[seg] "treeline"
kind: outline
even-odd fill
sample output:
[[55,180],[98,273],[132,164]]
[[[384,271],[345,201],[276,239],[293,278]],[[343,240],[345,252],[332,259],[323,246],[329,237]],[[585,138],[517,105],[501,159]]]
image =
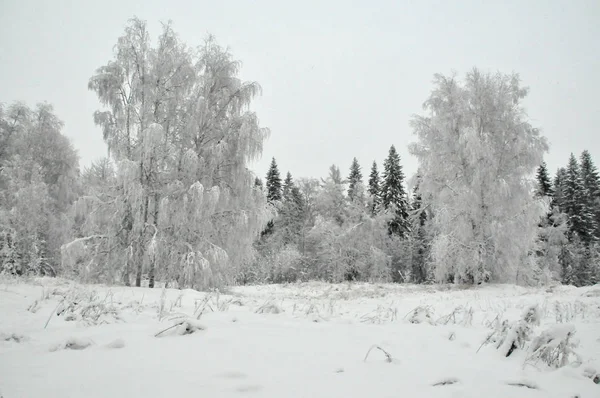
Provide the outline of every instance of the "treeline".
[[145,21],[131,19],[114,49],[114,57],[92,75],[87,85],[103,106],[93,115],[111,155],[80,171],[76,152],[61,131],[63,125],[46,103],[31,109],[20,103],[0,107],[0,272],[21,275],[59,275],[84,281],[154,286],[156,280],[171,286],[205,288],[232,283],[273,283],[310,280],[479,283],[488,281],[527,284],[548,283],[552,281],[581,285],[596,283],[599,277],[600,178],[587,150],[578,161],[573,155],[566,168],[561,168],[552,182],[542,161],[548,145],[538,129],[529,124],[521,103],[527,92],[516,75],[486,74],[474,69],[461,81],[455,76],[436,75],[423,115],[415,115],[410,122],[417,140],[408,147],[419,162],[418,173],[407,182],[396,147],[391,146],[381,169],[374,161],[367,173],[354,158],[346,172],[333,165],[325,179],[294,178],[289,172],[283,177],[274,158],[264,181],[246,167],[261,155],[263,143],[269,133],[249,107],[261,86],[238,79],[239,63],[210,36],[199,48],[188,48],[167,23],[155,44],[150,40]]
[[317,279],[336,282],[358,280],[372,281],[425,282],[428,276],[424,264],[424,252],[420,251],[415,239],[419,230],[419,219],[415,220],[410,216],[419,206],[417,199],[409,203],[405,179],[397,150],[392,145],[380,173],[374,161],[366,184],[363,178],[363,171],[357,159],[353,160],[345,177],[335,164],[330,167],[328,177],[322,180],[303,178],[294,181],[289,171],[283,180],[274,157],[264,183],[258,178],[255,184],[264,190],[268,201],[277,211],[277,216],[270,221],[255,245],[257,256],[241,276],[241,283],[268,282],[275,283]]
[[70,209],[73,201],[81,194],[77,155],[70,142],[61,132],[63,124],[54,114],[52,107],[47,104],[41,104],[32,109],[21,103],[16,103],[9,106],[0,105],[0,272],[14,274],[37,274],[54,276],[61,273],[60,248],[69,238],[71,234],[69,227],[72,223]]
[[553,270],[555,275],[560,277],[563,283],[579,286],[599,283],[600,276],[600,178],[596,167],[589,151],[584,150],[578,159],[572,153],[565,167],[560,167],[551,181],[545,162],[539,167],[536,175],[538,183],[537,196],[550,199],[550,211],[541,224],[542,230],[541,238],[542,254],[546,255],[548,251],[558,253],[556,266]]

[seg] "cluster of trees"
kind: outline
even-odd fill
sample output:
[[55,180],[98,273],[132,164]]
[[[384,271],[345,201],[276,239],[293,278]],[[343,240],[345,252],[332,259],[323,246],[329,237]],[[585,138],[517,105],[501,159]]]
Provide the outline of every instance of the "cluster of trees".
[[540,241],[542,246],[541,251],[544,258],[548,258],[548,253],[552,253],[553,261],[550,268],[556,278],[560,278],[564,284],[573,284],[578,286],[598,283],[600,278],[600,177],[589,151],[585,150],[581,153],[579,160],[572,153],[566,166],[558,169],[552,181],[546,166],[543,162],[539,167],[536,174],[538,185],[536,195],[548,199],[550,206],[549,212],[540,224],[542,232]]
[[29,273],[54,276],[60,272],[60,247],[70,235],[69,226],[71,222],[69,210],[73,202],[79,194],[78,157],[70,142],[61,132],[63,124],[54,114],[52,107],[47,104],[39,104],[34,110],[19,102],[6,107],[0,105],[0,271],[21,275]]
[[[96,93],[104,108],[94,113],[94,120],[101,129],[111,155],[77,174],[75,153],[59,133],[61,125],[46,107],[34,113],[14,106],[2,117],[2,140],[14,140],[14,151],[2,152],[1,253],[3,270],[16,273],[35,272],[45,263],[56,272],[86,281],[120,282],[139,285],[146,276],[153,287],[155,278],[183,286],[198,287],[230,282],[236,266],[250,259],[254,240],[260,233],[271,212],[261,191],[254,186],[254,176],[245,166],[260,155],[268,130],[260,126],[257,116],[248,107],[260,90],[258,83],[241,81],[237,76],[240,64],[210,36],[198,49],[186,48],[169,24],[164,24],[156,45],[150,41],[145,22],[133,18],[114,47],[114,58],[99,68],[89,81],[89,89]],[[63,191],[63,185],[77,190],[74,198]]]
[[347,280],[408,281],[409,275],[414,275],[413,280],[425,281],[426,276],[423,268],[423,261],[405,261],[412,258],[412,251],[419,251],[414,245],[412,221],[410,217],[411,209],[405,187],[405,178],[396,148],[392,146],[384,163],[383,173],[379,174],[377,163],[373,162],[367,185],[363,180],[362,169],[356,157],[352,161],[347,178],[343,178],[340,170],[335,164],[330,167],[328,177],[322,180],[302,178],[295,182],[289,172],[283,181],[275,159],[271,163],[264,186],[261,180],[257,178],[256,185],[264,189],[268,201],[277,211],[277,216],[269,222],[256,244],[256,257],[241,276],[243,282],[278,282],[313,279],[322,279],[337,282]]
[[361,169],[356,158],[352,163],[348,177],[342,180],[338,167],[332,166],[326,180],[302,180],[294,187],[289,172],[285,185],[297,190],[299,195],[280,194],[281,184],[274,159],[267,175],[266,186],[270,201],[280,211],[256,245],[258,254],[252,276],[259,279],[275,282],[300,279],[353,280],[389,280],[394,281],[479,283],[487,281],[525,284],[546,283],[557,280],[574,285],[595,284],[600,276],[598,237],[600,191],[597,172],[588,151],[583,152],[579,165],[573,156],[567,168],[559,170],[554,184],[550,183],[544,165],[534,174],[549,146],[538,129],[528,123],[521,103],[527,94],[516,75],[484,74],[475,69],[461,82],[454,76],[436,75],[431,95],[424,105],[427,114],[413,117],[411,123],[418,140],[408,148],[419,161],[419,170],[412,182],[412,193],[408,195],[398,155],[392,146],[385,162],[382,180],[374,162],[366,188],[363,184]]
[[527,92],[516,75],[485,74],[473,69],[462,82],[455,77],[436,75],[433,90],[424,105],[425,114],[414,116],[411,122],[417,140],[408,148],[419,161],[418,174],[407,183],[396,147],[390,147],[381,172],[374,161],[366,179],[357,158],[353,159],[347,177],[333,164],[326,179],[282,177],[274,158],[263,183],[246,166],[260,156],[268,131],[249,108],[261,86],[238,79],[239,63],[211,37],[194,50],[182,43],[170,24],[164,24],[157,42],[150,41],[145,22],[132,18],[115,46],[113,59],[96,70],[88,85],[103,105],[93,116],[109,149],[109,156],[80,171],[76,152],[61,131],[62,124],[47,103],[32,109],[19,103],[0,108],[0,272],[67,276],[82,280],[141,285],[146,277],[151,288],[157,279],[173,286],[202,288],[227,283],[279,282],[316,279],[338,282],[343,280],[480,283],[486,281],[531,284],[555,280],[578,285],[594,283],[599,279],[600,181],[590,154],[584,150],[579,161],[573,156],[551,182],[542,157],[549,147],[539,131],[528,123],[521,103]]

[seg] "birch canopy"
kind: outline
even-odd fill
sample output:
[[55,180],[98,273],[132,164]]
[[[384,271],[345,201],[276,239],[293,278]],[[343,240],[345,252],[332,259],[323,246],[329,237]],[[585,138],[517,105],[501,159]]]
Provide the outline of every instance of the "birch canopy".
[[517,75],[485,74],[473,69],[462,83],[454,76],[435,75],[433,91],[424,105],[427,115],[414,117],[411,123],[418,141],[410,146],[411,153],[418,158],[421,175],[420,191],[424,206],[430,206],[433,212],[432,225],[435,235],[432,245],[432,257],[438,281],[480,282],[487,280],[515,282],[528,276],[534,260],[531,255],[536,242],[540,217],[546,213],[543,201],[533,197],[535,186],[533,174],[549,147],[538,130],[527,122],[522,102],[528,91],[521,86]]
[[110,152],[110,159],[85,171],[87,178],[96,183],[86,185],[88,191],[75,206],[79,229],[74,244],[63,245],[63,260],[77,273],[97,278],[99,274],[111,281],[118,279],[129,285],[134,275],[136,286],[146,274],[152,287],[156,278],[181,286],[201,288],[228,282],[236,268],[252,255],[252,243],[270,217],[264,194],[254,187],[254,177],[246,167],[249,162],[259,157],[270,130],[260,126],[257,115],[250,110],[251,101],[261,92],[256,82],[243,82],[237,76],[241,65],[229,52],[218,45],[213,37],[209,37],[196,49],[189,49],[180,40],[170,24],[165,24],[156,44],[151,42],[144,21],[132,19],[114,48],[114,58],[99,68],[89,81],[89,89],[96,93],[103,107],[93,114]]

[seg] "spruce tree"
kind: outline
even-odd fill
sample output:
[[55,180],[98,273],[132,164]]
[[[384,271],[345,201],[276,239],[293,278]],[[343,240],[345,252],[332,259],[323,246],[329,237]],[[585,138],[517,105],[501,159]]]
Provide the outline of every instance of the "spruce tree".
[[551,183],[546,164],[544,161],[538,168],[536,175],[537,183],[537,188],[536,195],[540,197],[551,197],[553,192]]
[[284,181],[282,193],[283,197],[284,200],[288,200],[290,196],[291,191],[293,187],[293,181],[291,173],[288,171],[286,175],[286,177]]
[[294,184],[292,176],[290,172],[287,172],[284,182],[282,204],[277,225],[277,230],[281,232],[282,236],[282,243],[287,244],[298,243],[304,219],[304,212],[303,199],[299,188]]
[[578,162],[574,155],[571,154],[566,170],[564,185],[564,196],[563,200],[564,204],[564,211],[568,217],[570,229],[570,241],[574,240],[574,234],[577,234],[581,239],[584,235],[582,217],[582,197],[583,189]]
[[581,240],[583,244],[588,245],[593,240],[594,234],[594,227],[592,211],[589,207],[586,201],[586,192],[580,167],[575,156],[571,154],[566,171],[566,176],[564,196],[564,201],[565,213],[569,216],[570,230],[571,234],[577,234]]
[[282,187],[280,175],[277,164],[275,158],[273,158],[268,172],[266,178],[267,200],[270,204],[271,203],[282,200]]
[[412,281],[416,283],[422,283],[426,281],[427,276],[426,265],[427,247],[425,226],[427,219],[427,214],[422,204],[422,197],[419,190],[420,180],[420,176],[417,174],[417,182],[413,191],[412,211],[414,215],[413,222],[413,243],[412,266]]
[[[547,167],[545,162],[542,162],[538,168],[536,173],[536,177],[537,185],[535,196],[541,198],[547,197],[552,199],[553,193],[552,184],[548,172]],[[551,223],[552,210],[550,209],[545,219],[541,220],[539,224],[539,228],[544,228]],[[544,239],[542,236],[542,241]]]
[[394,219],[390,221],[388,231],[390,235],[394,234],[403,237],[410,231],[408,216],[408,205],[407,196],[404,187],[404,176],[400,162],[400,158],[393,144],[390,148],[388,156],[384,162],[383,183],[381,191],[381,198],[383,207],[388,210],[391,206],[395,208],[395,214]]
[[565,192],[566,173],[566,169],[561,167],[557,171],[553,181],[553,187],[552,206],[555,207],[555,206],[559,208],[559,211],[564,212],[565,196],[564,192]]
[[355,157],[351,165],[350,169],[350,173],[348,179],[349,184],[348,193],[348,197],[350,201],[353,201],[355,197],[356,189],[357,184],[362,183],[362,175],[361,168],[356,157]]
[[586,224],[586,228],[591,231],[591,237],[595,241],[600,240],[600,178],[596,167],[593,162],[589,151],[584,150],[580,156],[581,177],[583,188],[583,199],[584,223]]
[[380,203],[380,196],[381,192],[380,191],[381,187],[380,178],[376,162],[374,160],[371,170],[368,183],[368,191],[371,197],[372,203],[371,212],[373,216],[377,213]]
[[256,178],[255,176],[254,186],[262,190],[264,187],[262,180],[257,176]]

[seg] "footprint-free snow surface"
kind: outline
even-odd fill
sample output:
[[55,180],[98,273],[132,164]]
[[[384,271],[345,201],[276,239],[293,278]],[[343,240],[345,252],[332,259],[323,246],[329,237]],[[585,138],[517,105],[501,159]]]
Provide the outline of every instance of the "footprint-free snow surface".
[[[199,292],[191,290],[133,288],[81,285],[62,280],[40,279],[3,281],[0,285],[0,395],[4,398],[39,397],[278,397],[487,397],[600,398],[600,385],[593,382],[600,369],[600,286],[586,288],[558,287],[550,289],[528,289],[512,286],[486,286],[471,288],[436,286],[313,283],[232,288],[226,292]],[[570,344],[577,345],[568,365],[554,368],[531,356],[531,340],[556,324],[576,328]],[[522,347],[516,347],[508,358],[490,336],[504,321],[517,322],[527,308],[537,305],[541,320]]]

